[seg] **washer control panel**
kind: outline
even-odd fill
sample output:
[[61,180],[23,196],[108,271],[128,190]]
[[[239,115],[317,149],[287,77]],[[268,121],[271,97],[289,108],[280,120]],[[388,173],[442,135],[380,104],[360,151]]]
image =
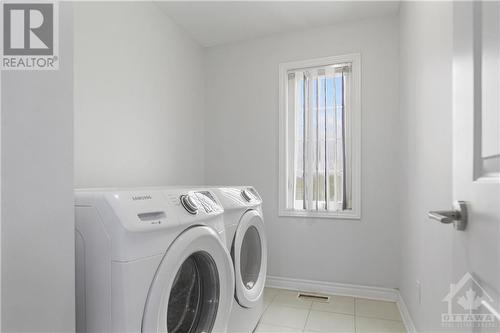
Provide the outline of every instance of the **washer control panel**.
[[217,200],[212,192],[207,190],[201,191],[195,191],[180,195],[179,200],[182,206],[189,214],[193,215],[197,215],[201,210],[207,214],[219,213],[223,211],[222,207]]
[[103,194],[107,202],[112,208],[120,223],[129,231],[145,231],[170,227],[178,225],[178,221],[169,211],[167,205],[165,205],[165,198],[161,191],[148,190],[144,191],[114,191]]
[[201,205],[207,214],[215,213],[219,213],[223,211],[222,207],[217,200],[214,194],[210,191],[196,191],[195,194],[199,201]]
[[78,204],[82,206],[90,206],[100,198],[104,199],[106,205],[109,205],[120,224],[129,231],[148,231],[169,228],[173,228],[215,217],[224,211],[220,202],[212,190],[208,189],[166,188],[153,189],[121,190],[105,190],[85,193],[81,191],[78,194]]

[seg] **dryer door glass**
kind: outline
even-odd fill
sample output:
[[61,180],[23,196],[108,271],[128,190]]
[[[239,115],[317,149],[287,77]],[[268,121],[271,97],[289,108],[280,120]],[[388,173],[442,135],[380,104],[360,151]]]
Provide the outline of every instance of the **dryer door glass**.
[[250,226],[247,230],[243,239],[242,246],[241,245],[240,263],[241,277],[243,281],[244,286],[249,290],[253,288],[256,282],[259,277],[261,265],[262,255],[262,251],[261,239],[258,230],[254,226]]
[[219,301],[219,281],[217,269],[215,262],[209,254],[205,252],[196,252],[186,259],[176,274],[170,294],[167,312],[167,325],[168,333],[192,333],[211,332],[213,326],[216,318]]

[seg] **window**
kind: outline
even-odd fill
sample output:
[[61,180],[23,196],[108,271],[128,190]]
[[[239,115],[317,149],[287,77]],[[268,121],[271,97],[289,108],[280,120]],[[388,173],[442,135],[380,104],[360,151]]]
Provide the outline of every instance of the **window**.
[[279,210],[280,216],[296,216],[338,218],[360,218],[360,168],[361,138],[360,127],[361,123],[360,92],[360,54],[325,58],[280,64],[280,187]]

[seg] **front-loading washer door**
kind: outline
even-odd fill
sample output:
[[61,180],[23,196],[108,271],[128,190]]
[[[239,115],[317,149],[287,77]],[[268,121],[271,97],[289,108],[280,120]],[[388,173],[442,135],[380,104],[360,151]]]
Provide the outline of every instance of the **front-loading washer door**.
[[229,317],[232,305],[232,290],[234,290],[234,275],[230,255],[216,232],[208,227],[199,226],[188,229],[177,238],[168,249],[157,271],[149,291],[144,313],[142,327],[142,332],[181,333],[193,333],[226,332]]
[[236,299],[241,306],[248,308],[254,307],[262,296],[264,289],[267,270],[267,246],[264,228],[264,223],[260,214],[255,210],[249,210],[241,218],[235,234],[232,252],[235,274],[235,293]]

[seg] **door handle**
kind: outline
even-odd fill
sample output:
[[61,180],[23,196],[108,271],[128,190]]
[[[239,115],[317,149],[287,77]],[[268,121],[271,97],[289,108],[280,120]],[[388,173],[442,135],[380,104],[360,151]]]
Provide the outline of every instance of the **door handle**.
[[433,219],[445,224],[453,223],[455,229],[462,231],[466,229],[467,221],[467,206],[465,201],[455,201],[454,204],[453,210],[445,211],[446,210],[434,211],[430,211],[427,216],[431,219]]

